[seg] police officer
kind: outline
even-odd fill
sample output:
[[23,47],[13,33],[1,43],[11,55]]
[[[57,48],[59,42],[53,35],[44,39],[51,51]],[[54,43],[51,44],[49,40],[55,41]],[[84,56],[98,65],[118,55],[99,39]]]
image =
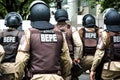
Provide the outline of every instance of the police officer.
[[[72,33],[73,33],[72,26],[67,23],[66,21],[68,20],[68,14],[66,10],[62,9],[58,9],[55,13],[55,19],[57,22],[56,26],[55,24],[55,29],[58,28],[64,35],[65,33],[65,35],[67,42],[70,54],[71,59],[73,60],[74,58],[74,46],[73,42]],[[71,78],[69,77],[68,77],[69,79]]]
[[74,33],[73,32],[73,36],[75,47],[75,54],[74,59],[75,57],[74,62],[80,63],[79,64],[81,65],[82,69],[76,72],[75,71],[74,80],[78,80],[78,76],[79,76],[84,72],[87,70],[90,70],[93,60],[94,54],[96,49],[97,41],[98,43],[98,38],[100,35],[100,31],[102,30],[98,30],[100,29],[96,26],[96,22],[94,16],[91,15],[91,14],[88,14],[84,15],[84,16],[82,20],[84,22],[82,23],[83,27]]
[[[30,55],[29,61],[28,64],[28,76],[30,79],[31,80],[62,80],[68,76],[69,76],[69,70],[70,72],[72,62],[70,57],[69,54],[68,47],[65,39],[64,38],[64,37],[60,31],[54,30],[54,26],[50,23],[49,24],[50,16],[50,9],[46,3],[45,2],[36,0],[37,1],[33,1],[30,6],[30,19],[32,28],[30,28],[25,32],[25,36],[22,37],[18,51],[19,50],[22,54],[21,56],[25,54],[28,54],[28,56]],[[24,52],[30,52],[30,54],[26,53]]]
[[3,58],[5,52],[3,47],[4,46],[0,45],[0,65]]
[[[3,47],[0,43],[0,65],[1,67],[1,62],[4,56],[4,54],[5,52]],[[0,76],[2,76],[2,71],[0,67]],[[3,30],[0,30],[0,34],[2,31]]]
[[73,60],[74,56],[74,53],[73,55],[74,50],[73,47],[74,49],[73,44],[72,31],[72,26],[70,25],[66,22],[68,19],[68,14],[66,10],[62,9],[58,9],[55,13],[55,20],[57,21],[57,25],[56,23],[55,28],[57,27],[57,28],[61,30],[59,31],[62,31],[65,35],[67,41],[70,54],[70,55]]
[[95,71],[97,66],[98,66],[101,61],[105,62],[104,63],[102,71],[102,78],[105,80],[120,80],[120,57],[119,52],[120,54],[119,50],[120,52],[120,14],[114,9],[112,8],[108,10],[109,9],[107,9],[104,16],[104,23],[106,26],[106,30],[102,32],[102,34],[97,46],[97,48],[94,59],[91,69],[90,78],[90,80],[94,80]]
[[[1,44],[0,47],[0,65],[1,67],[1,62],[4,56],[5,51],[4,50],[3,46]],[[2,71],[0,67],[0,76],[2,76]]]
[[0,34],[0,43],[3,47],[5,51],[4,57],[3,58],[1,62],[2,64],[1,63],[2,76],[0,78],[2,80],[15,80],[15,63],[17,52],[18,47],[20,39],[21,39],[23,32],[16,29],[18,28],[18,27],[22,25],[22,17],[20,16],[21,15],[15,12],[12,12],[8,13],[5,17],[5,24],[7,28],[8,26],[8,29],[3,30]]

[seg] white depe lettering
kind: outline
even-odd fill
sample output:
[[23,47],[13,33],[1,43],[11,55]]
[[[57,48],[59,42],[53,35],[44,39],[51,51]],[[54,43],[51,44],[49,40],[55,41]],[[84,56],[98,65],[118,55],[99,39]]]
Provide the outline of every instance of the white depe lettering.
[[56,34],[41,34],[41,41],[44,42],[56,42],[57,40],[57,38]]
[[45,41],[44,34],[41,34],[41,41],[44,42]]
[[113,39],[114,42],[120,42],[120,36],[114,36]]
[[86,33],[85,36],[87,38],[96,38],[96,33]]
[[3,42],[15,42],[15,37],[4,37],[3,40]]

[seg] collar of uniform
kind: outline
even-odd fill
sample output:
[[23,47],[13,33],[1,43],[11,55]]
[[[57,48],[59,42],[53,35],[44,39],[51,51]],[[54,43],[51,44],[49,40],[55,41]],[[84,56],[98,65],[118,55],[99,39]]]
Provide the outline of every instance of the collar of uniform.
[[47,21],[31,21],[31,25],[34,29],[35,28],[42,30],[49,29],[53,29],[54,27],[54,25],[53,25]]
[[91,32],[95,31],[95,28],[85,28],[85,30]]
[[68,23],[65,22],[58,22],[57,25],[64,25]]
[[119,32],[120,30],[120,25],[106,25],[108,31]]

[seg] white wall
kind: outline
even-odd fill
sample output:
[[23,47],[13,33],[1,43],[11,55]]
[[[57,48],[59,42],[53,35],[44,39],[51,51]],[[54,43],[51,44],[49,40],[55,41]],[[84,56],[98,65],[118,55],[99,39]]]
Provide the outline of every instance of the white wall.
[[23,30],[25,30],[31,27],[30,22],[29,20],[24,20],[22,26]]
[[4,20],[0,20],[0,29],[3,29],[1,30],[6,29],[8,28],[4,25],[5,20],[4,22]]
[[[30,22],[29,20],[24,20],[22,23],[22,28],[25,30],[31,27]],[[4,22],[4,20],[0,20],[0,28],[1,30],[5,29],[9,28],[4,25],[5,20]]]

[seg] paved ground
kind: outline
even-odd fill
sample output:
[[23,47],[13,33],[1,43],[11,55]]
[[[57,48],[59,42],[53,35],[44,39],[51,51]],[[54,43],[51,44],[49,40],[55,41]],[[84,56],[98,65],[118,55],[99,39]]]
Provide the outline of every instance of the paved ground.
[[86,73],[82,74],[79,78],[79,80],[89,80],[89,73]]

